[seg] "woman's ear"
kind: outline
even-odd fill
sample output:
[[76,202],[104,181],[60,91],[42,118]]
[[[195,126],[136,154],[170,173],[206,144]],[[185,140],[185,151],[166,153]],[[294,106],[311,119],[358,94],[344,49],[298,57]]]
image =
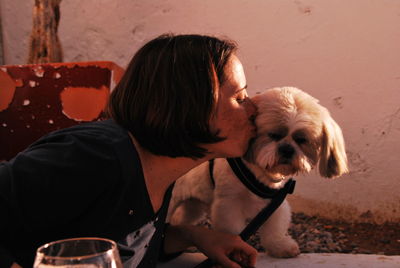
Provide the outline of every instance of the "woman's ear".
[[344,140],[343,135],[341,129],[335,121],[328,115],[323,125],[322,136],[322,142],[320,154],[319,167],[319,171],[321,176],[329,178],[337,177],[349,172],[348,171],[348,166]]

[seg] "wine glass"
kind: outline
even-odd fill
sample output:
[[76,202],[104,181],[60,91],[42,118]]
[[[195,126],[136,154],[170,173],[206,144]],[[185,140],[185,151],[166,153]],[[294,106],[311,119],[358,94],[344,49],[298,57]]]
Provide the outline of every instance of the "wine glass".
[[122,268],[121,262],[117,247],[114,241],[102,238],[88,237],[82,238],[74,238],[56,241],[46,244],[38,248],[33,268],[102,268]]

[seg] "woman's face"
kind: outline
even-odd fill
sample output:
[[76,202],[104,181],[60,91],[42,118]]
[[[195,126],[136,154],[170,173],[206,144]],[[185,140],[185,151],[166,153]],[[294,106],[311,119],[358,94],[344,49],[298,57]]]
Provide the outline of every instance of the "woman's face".
[[237,157],[241,156],[246,152],[250,139],[254,137],[256,133],[256,129],[254,123],[254,118],[256,114],[256,107],[248,97],[246,88],[247,88],[246,80],[242,64],[236,56],[232,54],[225,68],[226,81],[219,87],[215,115],[211,121],[210,125],[212,130],[220,130],[219,137],[226,137],[226,140],[210,145],[209,150],[217,155],[217,157]]

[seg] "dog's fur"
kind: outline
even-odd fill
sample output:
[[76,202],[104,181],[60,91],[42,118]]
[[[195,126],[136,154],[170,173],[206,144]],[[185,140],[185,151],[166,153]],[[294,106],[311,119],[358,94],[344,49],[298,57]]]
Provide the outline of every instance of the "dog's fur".
[[[301,90],[291,87],[270,89],[252,98],[258,109],[258,114],[256,118],[257,136],[251,144],[247,153],[242,159],[258,180],[271,188],[278,189],[283,187],[288,177],[301,173],[309,173],[314,167],[318,165],[320,175],[328,178],[337,177],[347,172],[347,161],[344,142],[341,129],[331,117],[327,109],[320,105],[317,100]],[[251,193],[235,176],[226,159],[216,159],[214,167],[215,189],[212,184],[209,173],[209,163],[205,163],[187,173],[176,182],[170,207],[169,215],[173,224],[194,224],[200,221],[206,214],[210,212],[211,223],[214,229],[239,234],[246,225],[246,221],[253,218],[269,201],[258,197]],[[261,244],[272,257],[294,257],[300,253],[298,245],[287,233],[290,224],[291,214],[289,204],[285,201],[263,225],[260,229]]]

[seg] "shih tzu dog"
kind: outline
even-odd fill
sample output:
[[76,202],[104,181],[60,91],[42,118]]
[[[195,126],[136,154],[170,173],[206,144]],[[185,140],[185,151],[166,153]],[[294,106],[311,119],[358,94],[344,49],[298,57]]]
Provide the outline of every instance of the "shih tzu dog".
[[[257,95],[251,98],[258,108],[258,114],[255,121],[257,126],[257,136],[251,144],[246,154],[242,158],[243,162],[259,182],[272,189],[279,189],[283,187],[290,177],[299,173],[309,173],[314,167],[318,167],[319,173],[322,177],[331,178],[339,176],[348,171],[344,141],[341,129],[331,116],[328,110],[319,104],[318,100],[297,88],[289,87],[267,89],[263,94]],[[271,201],[261,198],[249,191],[235,175],[226,159],[215,159],[212,170],[209,162],[204,163],[186,174],[176,182],[169,210],[169,217],[172,224],[196,224],[209,214],[213,229],[239,234],[244,228],[248,220],[252,218]],[[261,242],[268,254],[274,257],[296,257],[300,252],[298,245],[288,234],[291,217],[291,212],[288,202],[284,202],[259,229]]]

